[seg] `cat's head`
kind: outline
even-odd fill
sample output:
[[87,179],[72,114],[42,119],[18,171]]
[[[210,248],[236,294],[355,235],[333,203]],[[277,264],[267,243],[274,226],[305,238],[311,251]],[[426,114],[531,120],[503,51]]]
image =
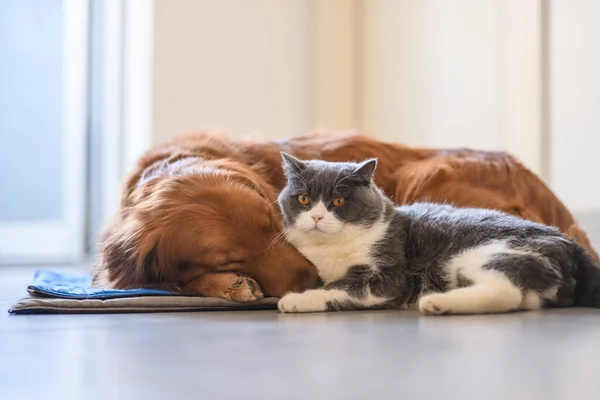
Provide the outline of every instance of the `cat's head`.
[[278,200],[284,217],[284,222],[288,230],[293,230],[312,235],[334,235],[343,232],[345,227],[351,224],[367,227],[379,220],[384,207],[381,193],[372,181],[372,177],[377,164],[377,159],[369,159],[361,163],[341,162],[327,162],[318,160],[302,161],[286,153],[282,153],[283,167],[288,183],[279,196]]

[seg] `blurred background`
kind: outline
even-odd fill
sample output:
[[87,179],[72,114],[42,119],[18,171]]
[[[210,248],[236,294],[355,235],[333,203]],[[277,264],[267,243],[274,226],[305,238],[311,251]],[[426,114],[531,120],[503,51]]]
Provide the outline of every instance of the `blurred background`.
[[470,147],[512,152],[546,181],[596,239],[600,239],[600,186],[593,171],[599,171],[597,151],[600,146],[600,49],[598,45],[600,4],[597,0],[103,0],[0,0],[0,264],[83,262],[94,253],[98,232],[113,214],[119,200],[120,180],[146,148],[183,132],[205,129],[225,130],[232,136],[278,137],[301,134],[318,127],[354,129],[384,140],[429,147]]

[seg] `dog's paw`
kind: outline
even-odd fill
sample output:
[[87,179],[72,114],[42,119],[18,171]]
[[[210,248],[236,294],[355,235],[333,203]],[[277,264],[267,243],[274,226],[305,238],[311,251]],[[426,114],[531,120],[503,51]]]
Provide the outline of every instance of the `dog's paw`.
[[302,293],[289,293],[279,300],[278,305],[279,310],[284,313],[299,313],[322,312],[327,310],[327,303],[323,296],[319,295],[319,290],[310,290]]
[[242,303],[256,301],[262,299],[264,296],[258,284],[255,280],[251,278],[246,276],[240,275],[234,282],[227,292],[226,296],[229,300]]
[[444,293],[434,293],[423,296],[419,299],[418,304],[419,311],[427,315],[444,315],[449,314],[453,311],[445,303]]

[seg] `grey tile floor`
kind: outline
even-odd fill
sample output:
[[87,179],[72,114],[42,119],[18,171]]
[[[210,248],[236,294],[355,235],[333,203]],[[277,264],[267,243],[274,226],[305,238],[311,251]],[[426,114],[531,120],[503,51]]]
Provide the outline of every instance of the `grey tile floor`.
[[[486,316],[424,317],[412,312],[380,311],[301,315],[281,315],[274,311],[99,315],[0,316],[0,400],[37,399],[85,400],[102,399],[380,399],[600,399],[600,310],[569,309],[542,312]],[[0,268],[0,305],[5,311],[14,299],[23,296],[32,268]]]

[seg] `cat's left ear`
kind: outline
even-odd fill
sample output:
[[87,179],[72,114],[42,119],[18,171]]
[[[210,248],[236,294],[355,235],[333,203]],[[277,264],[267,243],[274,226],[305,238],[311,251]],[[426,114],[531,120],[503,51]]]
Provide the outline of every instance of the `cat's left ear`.
[[284,172],[288,175],[288,172],[301,173],[306,167],[305,163],[301,160],[285,152],[281,152],[283,163]]
[[377,165],[377,158],[373,158],[365,161],[359,164],[353,173],[357,175],[362,179],[363,179],[369,182],[372,178]]

